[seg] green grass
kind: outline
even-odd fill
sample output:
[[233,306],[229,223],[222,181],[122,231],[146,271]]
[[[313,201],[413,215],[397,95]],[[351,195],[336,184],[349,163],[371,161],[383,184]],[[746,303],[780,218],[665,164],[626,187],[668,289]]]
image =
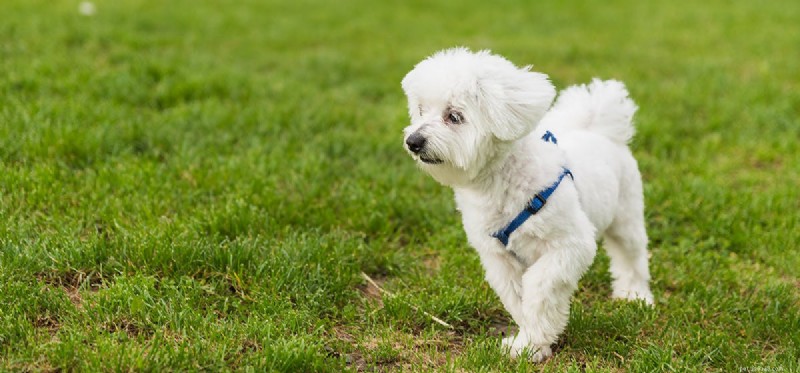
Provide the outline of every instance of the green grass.
[[[800,97],[800,1],[710,1],[536,2],[488,2],[256,1],[220,2],[98,1],[95,17],[80,16],[77,1],[5,0],[0,5],[0,370],[247,370],[251,371],[432,370],[459,371],[800,371]],[[417,61],[438,49],[457,45],[489,49],[549,74],[559,88],[600,76],[625,81],[640,107],[634,149],[644,175],[656,308],[611,300],[607,258],[601,255],[583,279],[555,357],[540,366],[508,359],[498,349],[500,334],[512,322],[482,278],[480,263],[466,241],[449,191],[418,171],[402,149],[400,131],[406,124],[405,103],[398,81]],[[382,296],[361,278],[364,271],[396,297]],[[435,323],[422,310],[455,325],[452,331]]]

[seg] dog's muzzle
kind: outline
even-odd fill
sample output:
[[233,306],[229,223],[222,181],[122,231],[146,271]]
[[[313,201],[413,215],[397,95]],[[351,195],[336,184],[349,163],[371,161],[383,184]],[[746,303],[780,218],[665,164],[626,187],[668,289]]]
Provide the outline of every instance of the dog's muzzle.
[[427,143],[427,139],[417,131],[411,134],[406,140],[406,145],[410,152],[418,156],[420,161],[429,164],[438,164],[443,163],[441,159],[434,158],[425,152],[426,145]]

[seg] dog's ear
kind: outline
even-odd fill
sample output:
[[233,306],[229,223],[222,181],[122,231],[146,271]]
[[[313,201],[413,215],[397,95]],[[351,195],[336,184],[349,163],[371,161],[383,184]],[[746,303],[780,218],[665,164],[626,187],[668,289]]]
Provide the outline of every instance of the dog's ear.
[[530,71],[530,65],[522,68],[509,68],[492,71],[477,80],[477,95],[478,105],[487,117],[489,129],[497,138],[506,141],[516,140],[526,135],[532,131],[549,108],[556,94],[555,88],[548,79],[547,75]]

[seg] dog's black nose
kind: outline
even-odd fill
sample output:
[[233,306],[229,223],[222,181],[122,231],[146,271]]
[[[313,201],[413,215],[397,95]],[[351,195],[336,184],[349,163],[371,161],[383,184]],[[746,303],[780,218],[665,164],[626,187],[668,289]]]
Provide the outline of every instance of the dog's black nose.
[[419,132],[414,132],[407,138],[406,143],[407,146],[410,151],[416,154],[420,152],[424,147],[426,143],[426,138],[418,133]]

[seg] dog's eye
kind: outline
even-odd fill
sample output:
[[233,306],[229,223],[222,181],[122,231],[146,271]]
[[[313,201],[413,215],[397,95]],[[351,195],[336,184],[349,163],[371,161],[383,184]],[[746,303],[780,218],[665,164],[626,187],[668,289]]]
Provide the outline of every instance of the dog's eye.
[[449,123],[456,124],[460,124],[463,122],[463,118],[462,114],[456,111],[452,110],[447,114],[447,120]]
[[420,105],[418,105],[418,111],[420,116],[424,115],[423,114],[422,106]]

